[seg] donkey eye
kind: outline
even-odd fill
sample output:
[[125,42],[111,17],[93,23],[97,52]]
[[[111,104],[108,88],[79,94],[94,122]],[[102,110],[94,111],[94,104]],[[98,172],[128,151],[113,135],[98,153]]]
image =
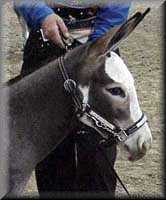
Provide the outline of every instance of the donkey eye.
[[124,98],[125,96],[125,92],[121,89],[123,88],[117,87],[113,87],[115,88],[111,88],[107,90],[113,95],[116,96],[120,96]]

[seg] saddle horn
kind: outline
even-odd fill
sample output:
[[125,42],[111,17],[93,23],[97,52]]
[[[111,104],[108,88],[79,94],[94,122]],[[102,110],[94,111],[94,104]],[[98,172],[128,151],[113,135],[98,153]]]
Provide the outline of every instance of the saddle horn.
[[136,13],[131,17],[123,24],[122,24],[118,30],[113,36],[108,44],[108,47],[109,51],[112,50],[114,50],[120,43],[121,42],[126,38],[128,37],[128,36],[137,26],[144,18],[149,12],[150,10],[150,8],[147,8],[144,13],[138,12]]

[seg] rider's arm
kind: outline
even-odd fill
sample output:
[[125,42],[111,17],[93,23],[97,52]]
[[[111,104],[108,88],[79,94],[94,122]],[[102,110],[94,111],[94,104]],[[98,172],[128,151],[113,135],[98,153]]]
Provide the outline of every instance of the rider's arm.
[[67,38],[69,37],[68,29],[62,19],[57,15],[54,12],[45,2],[37,0],[14,0],[14,7],[16,11],[17,12],[24,17],[25,21],[26,21],[29,28],[34,30],[39,28],[41,27],[46,38],[52,41],[56,44],[63,48],[65,47],[63,42],[62,40],[61,33]]
[[[24,18],[30,28],[33,29],[39,28],[41,26],[43,30],[46,37],[56,43],[60,44],[60,46],[64,46],[60,36],[58,27],[60,28],[63,34],[67,37],[68,37],[68,32],[67,28],[63,22],[63,21],[58,15],[54,14],[54,12],[45,2],[37,0],[14,0],[15,4],[15,10],[21,14]],[[123,3],[110,3],[102,7],[100,7],[97,14],[97,18],[92,32],[89,37],[89,40],[93,40],[99,37],[105,33],[106,31],[112,27],[119,25],[125,21],[128,15],[131,0],[125,0],[125,2]]]
[[25,21],[26,21],[29,28],[31,29],[35,29],[39,28],[43,20],[49,15],[53,14],[54,12],[47,4],[42,1],[30,0],[14,0],[14,7],[17,12],[24,17]]
[[114,27],[123,23],[127,18],[131,2],[131,0],[125,0],[124,2],[118,3],[110,3],[107,5],[99,8],[97,14],[97,16],[93,30],[90,36],[89,35],[89,40],[94,40],[102,35],[112,27]]
[[[97,18],[95,23],[94,30],[90,37],[92,39],[98,37],[108,30],[109,28],[120,24],[124,22],[127,18],[131,0],[125,0],[123,4],[123,2],[119,3],[109,3],[109,4],[98,9]],[[30,28],[38,28],[41,24],[42,21],[49,15],[54,13],[54,12],[45,2],[36,0],[14,0],[14,5],[16,10],[23,16],[27,23]]]

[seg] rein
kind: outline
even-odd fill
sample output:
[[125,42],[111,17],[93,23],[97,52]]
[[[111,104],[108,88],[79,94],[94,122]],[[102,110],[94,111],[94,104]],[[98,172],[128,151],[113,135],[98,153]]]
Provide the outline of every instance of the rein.
[[[83,103],[80,98],[76,94],[77,86],[76,82],[69,77],[64,64],[64,57],[62,56],[58,58],[58,65],[63,77],[64,81],[64,87],[66,91],[70,94],[73,100],[75,107],[75,113],[80,122],[81,121],[80,119],[84,118],[89,121],[89,126],[95,129],[98,133],[97,137],[93,137],[96,135],[90,135],[91,139],[87,141],[91,144],[93,139],[93,141],[95,145],[97,155],[100,159],[99,160],[101,161],[97,161],[101,171],[105,177],[106,183],[109,190],[110,192],[111,190],[111,185],[112,183],[109,178],[111,175],[111,170],[125,191],[129,198],[131,196],[130,195],[127,189],[116,172],[114,168],[107,157],[104,152],[104,147],[109,146],[112,144],[125,141],[133,134],[143,126],[147,121],[146,115],[142,114],[142,115],[136,122],[126,129],[122,129],[119,127],[109,122],[91,109],[89,104],[83,104]],[[82,132],[81,130],[76,133],[78,134],[85,137],[86,135],[84,129]],[[84,145],[84,148],[87,148],[87,145]],[[105,174],[106,172],[108,175],[107,177]],[[88,132],[88,136],[89,138],[89,134]]]

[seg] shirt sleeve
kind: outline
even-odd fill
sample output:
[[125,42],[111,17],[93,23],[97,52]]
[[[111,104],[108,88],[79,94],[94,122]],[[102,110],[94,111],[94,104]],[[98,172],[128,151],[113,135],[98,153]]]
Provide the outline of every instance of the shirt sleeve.
[[32,29],[36,29],[40,27],[41,23],[45,17],[46,18],[49,15],[55,12],[46,4],[46,3],[42,1],[30,0],[14,0],[14,7],[17,12],[24,17],[25,21],[26,21],[29,28]]
[[99,8],[97,13],[97,17],[94,25],[93,30],[89,37],[89,40],[95,40],[106,32],[112,27],[122,24],[126,20],[128,16],[129,10],[131,3],[131,1],[127,0],[123,3],[110,3],[105,6]]
[[[131,0],[125,0],[125,2],[123,3],[110,3],[106,4],[98,9],[97,16],[93,29],[93,30],[89,37],[89,40],[94,40],[96,39],[105,33],[110,28],[123,23],[126,19],[128,15]],[[28,27],[31,29],[36,29],[40,27],[42,21],[49,15],[53,13],[54,13],[53,9],[47,5],[44,1],[34,0],[14,0],[14,7],[16,11],[22,15],[27,23]]]

